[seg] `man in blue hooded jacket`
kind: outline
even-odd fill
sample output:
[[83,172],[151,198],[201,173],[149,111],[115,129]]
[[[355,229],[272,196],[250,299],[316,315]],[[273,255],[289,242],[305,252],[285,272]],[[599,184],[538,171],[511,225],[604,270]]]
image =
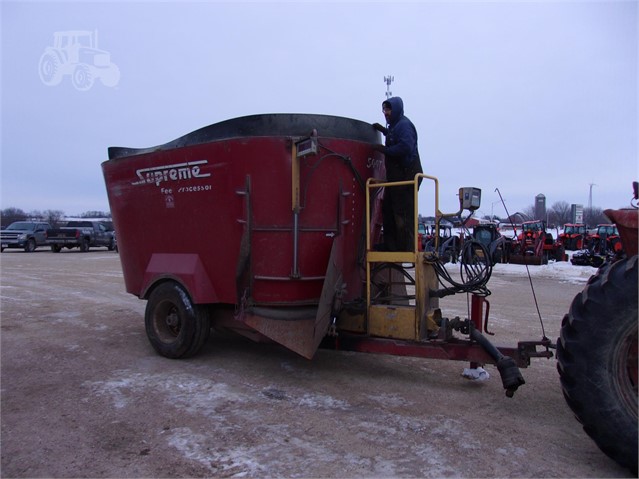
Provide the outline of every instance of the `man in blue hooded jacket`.
[[[379,145],[373,145],[374,149],[383,153],[385,157],[386,179],[390,182],[413,180],[416,174],[423,172],[418,150],[418,138],[416,129],[412,122],[404,115],[403,100],[399,97],[390,97],[381,104],[387,125],[386,129],[377,123],[372,125],[386,136],[385,146]],[[382,206],[383,228],[384,243],[376,248],[388,251],[414,251],[414,218],[415,214],[414,191],[412,186],[396,186],[385,188]]]

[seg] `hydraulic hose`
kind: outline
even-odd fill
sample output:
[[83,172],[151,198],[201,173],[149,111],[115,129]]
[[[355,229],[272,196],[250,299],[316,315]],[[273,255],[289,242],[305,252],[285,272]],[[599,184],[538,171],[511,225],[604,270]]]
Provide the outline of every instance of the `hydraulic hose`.
[[503,387],[506,391],[506,397],[513,397],[514,393],[521,385],[525,384],[525,380],[515,362],[511,357],[503,355],[484,335],[475,328],[470,327],[470,335],[471,339],[477,342],[495,361],[502,380]]

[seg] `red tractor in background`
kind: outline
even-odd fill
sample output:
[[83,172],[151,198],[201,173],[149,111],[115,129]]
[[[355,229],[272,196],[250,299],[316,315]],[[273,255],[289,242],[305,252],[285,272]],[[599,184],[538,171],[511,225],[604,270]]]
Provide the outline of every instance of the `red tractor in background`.
[[522,231],[511,244],[511,251],[509,259],[510,263],[519,264],[531,264],[536,265],[547,264],[549,259],[553,259],[559,261],[565,261],[564,246],[554,240],[552,234],[546,232],[546,225],[544,221],[540,220],[534,220],[522,223]]
[[624,252],[622,239],[615,224],[601,224],[597,226],[594,234],[588,236],[582,248],[574,253],[570,260],[573,265],[585,265],[599,268],[608,260],[622,256]]
[[588,247],[593,253],[603,255],[610,253],[620,253],[623,249],[623,243],[617,227],[615,224],[598,224],[596,233],[589,238]]
[[580,250],[584,248],[589,238],[588,232],[585,224],[565,224],[562,232],[558,237],[558,242],[562,244],[565,250]]

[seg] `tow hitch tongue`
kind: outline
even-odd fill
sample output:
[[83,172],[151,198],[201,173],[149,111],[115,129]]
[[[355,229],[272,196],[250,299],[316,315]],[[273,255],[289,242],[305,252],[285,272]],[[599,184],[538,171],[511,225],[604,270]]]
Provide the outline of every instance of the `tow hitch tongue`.
[[506,391],[506,396],[510,398],[514,396],[514,392],[522,385],[526,383],[520,371],[513,358],[503,355],[483,334],[473,327],[470,327],[470,337],[480,345],[495,361],[502,380],[503,387]]

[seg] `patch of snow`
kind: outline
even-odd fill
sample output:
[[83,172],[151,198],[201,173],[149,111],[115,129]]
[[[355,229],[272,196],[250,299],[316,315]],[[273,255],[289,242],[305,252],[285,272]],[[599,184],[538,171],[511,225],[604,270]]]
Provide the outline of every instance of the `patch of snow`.
[[338,409],[345,410],[350,408],[349,403],[345,401],[336,399],[330,396],[314,394],[304,394],[299,400],[298,404],[301,406],[309,407],[313,409]]
[[[586,266],[576,266],[571,264],[570,261],[551,261],[546,265],[528,265],[528,270],[532,278],[537,277],[555,278],[559,280],[576,283],[585,282],[594,274],[597,272],[597,268]],[[494,273],[508,275],[527,276],[526,265],[506,264],[497,264],[493,269]]]
[[527,453],[528,452],[524,449],[519,447],[511,446],[506,447],[508,448],[497,448],[496,451],[497,452],[502,455],[511,457],[512,456],[522,457],[526,455]]
[[[598,269],[590,266],[576,266],[571,264],[570,261],[551,261],[546,265],[535,265],[505,264],[499,263],[494,266],[490,282],[500,279],[499,276],[527,276],[526,267],[532,278],[538,277],[553,278],[572,283],[585,283],[590,277],[596,273]],[[460,264],[447,263],[445,266],[448,271],[453,272],[459,272],[460,268]]]
[[235,393],[225,384],[188,375],[169,376],[161,374],[145,374],[128,371],[119,371],[114,378],[104,381],[86,382],[82,385],[90,388],[94,394],[105,396],[110,396],[118,409],[126,407],[130,397],[134,399],[146,395],[149,390],[166,394],[166,400],[177,406],[183,411],[200,414],[216,415],[216,408],[224,404],[245,402],[245,397],[240,394]]
[[209,439],[203,435],[194,433],[189,427],[172,429],[167,443],[176,449],[186,458],[200,463],[210,469],[213,475],[217,477],[256,477],[263,476],[266,471],[256,460],[255,452],[246,447],[236,447],[225,451],[211,450],[206,446]]
[[380,405],[387,407],[397,407],[409,405],[408,401],[404,398],[398,395],[384,394],[379,395],[367,395],[366,397],[373,401],[380,403]]

